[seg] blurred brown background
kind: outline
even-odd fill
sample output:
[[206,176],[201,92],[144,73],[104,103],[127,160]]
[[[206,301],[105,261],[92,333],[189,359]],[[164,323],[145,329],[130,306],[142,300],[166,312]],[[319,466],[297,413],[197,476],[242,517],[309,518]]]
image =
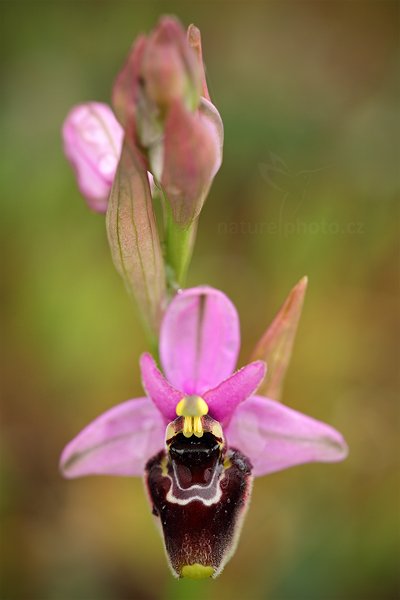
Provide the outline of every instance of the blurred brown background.
[[[1,254],[3,260],[2,333],[1,536],[1,600],[391,600],[400,597],[397,577],[399,541],[399,489],[395,471],[398,461],[398,344],[395,331],[398,306],[398,236],[399,166],[398,129],[399,4],[395,2],[336,1],[230,2],[16,1],[1,2],[2,89],[0,119],[2,147]],[[116,403],[141,394],[137,359],[147,345],[137,316],[111,263],[102,216],[91,214],[79,196],[71,171],[61,152],[60,126],[71,105],[88,100],[109,101],[111,84],[136,34],[150,29],[165,12],[178,15],[186,25],[194,21],[202,30],[210,90],[225,122],[225,159],[204,209],[189,284],[209,283],[226,291],[241,311],[243,361],[294,283],[306,273],[311,280],[284,397],[286,404],[328,422],[343,432],[351,448],[347,462],[335,465],[305,465],[256,481],[251,506],[236,555],[217,581],[193,583],[172,581],[140,480],[102,477],[63,482],[56,466],[61,448],[92,418]]]

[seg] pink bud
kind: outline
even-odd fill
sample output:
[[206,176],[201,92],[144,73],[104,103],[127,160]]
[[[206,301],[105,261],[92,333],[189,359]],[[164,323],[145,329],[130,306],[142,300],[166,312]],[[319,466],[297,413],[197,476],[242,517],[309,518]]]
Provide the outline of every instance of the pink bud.
[[162,113],[177,99],[181,100],[186,106],[192,110],[196,108],[200,99],[200,70],[195,53],[188,43],[185,33],[181,25],[176,19],[164,16],[149,37],[143,55],[140,74],[143,79],[144,91],[149,101],[154,103]]
[[140,36],[130,51],[127,61],[116,79],[113,90],[113,105],[118,118],[124,127],[129,130],[132,142],[142,151],[147,161],[149,169],[163,189],[167,201],[171,204],[173,221],[186,228],[199,214],[213,179],[221,164],[222,159],[223,125],[218,111],[209,100],[202,57],[200,31],[192,24],[186,34],[178,20],[164,16],[149,37]]
[[189,44],[185,33],[179,21],[170,17],[164,17],[148,37],[141,35],[132,46],[124,66],[116,78],[112,95],[112,103],[121,125],[129,127],[144,148],[154,144],[155,139],[162,136],[162,125],[169,107],[176,99],[180,99],[190,110],[195,110],[199,104],[201,91],[201,70],[194,50]]
[[212,104],[203,98],[199,110],[194,113],[190,112],[178,101],[173,104],[168,114],[165,125],[164,156],[161,184],[172,209],[174,220],[182,226],[187,226],[199,215],[213,179],[221,164],[222,154],[223,126],[218,112]]
[[123,136],[123,130],[117,121],[112,111],[108,105],[95,102],[77,105],[69,113],[64,122],[62,131],[65,154],[75,171],[78,184],[80,191],[85,198],[88,204],[94,211],[103,213],[107,211],[108,199],[121,152]]

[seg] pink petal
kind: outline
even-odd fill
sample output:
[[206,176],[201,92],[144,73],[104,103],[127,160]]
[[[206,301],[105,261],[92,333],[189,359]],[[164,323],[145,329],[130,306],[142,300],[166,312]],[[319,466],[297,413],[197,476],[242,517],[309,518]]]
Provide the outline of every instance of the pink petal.
[[227,426],[234,412],[240,403],[256,392],[262,381],[266,372],[266,366],[264,362],[260,361],[256,361],[242,368],[213,389],[206,392],[203,396],[208,405],[210,414],[213,418],[219,421],[223,426]]
[[231,375],[236,363],[240,344],[239,320],[235,307],[224,293],[211,287],[203,286],[185,290],[177,294],[168,307],[161,326],[160,337],[160,358],[165,375],[172,385],[187,394],[201,394],[217,385]]
[[165,428],[160,413],[148,398],[139,398],[122,403],[102,414],[86,427],[65,447],[60,460],[60,469],[65,477],[72,478],[88,475],[99,475],[140,476],[144,475],[144,467],[149,458],[163,448],[165,432]]
[[148,395],[168,422],[176,419],[176,407],[178,403],[182,398],[184,394],[171,386],[158,369],[154,360],[150,354],[146,353],[141,356],[140,363],[143,387]]
[[253,465],[253,474],[257,476],[264,475],[303,463],[312,462],[334,462],[342,460],[347,456],[348,451],[346,443],[340,433],[328,425],[287,407],[273,400],[259,396],[254,396],[238,406],[228,427],[225,432],[229,445],[238,449],[249,458]]
[[276,400],[280,399],[284,377],[290,362],[293,346],[302,309],[308,281],[307,277],[303,277],[292,290],[274,319],[256,346],[251,358],[252,360],[261,359],[266,361],[268,365],[268,373],[258,393]]
[[87,200],[90,207],[99,212],[106,212],[108,199],[121,151],[123,136],[123,131],[109,106],[101,103],[91,102],[76,106],[69,113],[64,122],[62,130],[65,154],[75,170],[79,188],[82,194]]

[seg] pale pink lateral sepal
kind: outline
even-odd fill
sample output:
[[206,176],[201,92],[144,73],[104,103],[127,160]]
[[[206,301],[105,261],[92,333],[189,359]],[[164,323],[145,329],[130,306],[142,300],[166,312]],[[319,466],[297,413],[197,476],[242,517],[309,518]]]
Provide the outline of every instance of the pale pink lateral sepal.
[[308,281],[307,277],[303,277],[292,290],[272,322],[256,346],[251,356],[251,360],[261,359],[266,361],[268,365],[268,372],[264,381],[259,390],[259,393],[275,400],[279,400],[281,395],[284,378],[291,359],[292,351],[299,321],[301,314]]
[[143,388],[165,418],[167,422],[176,419],[176,407],[178,403],[182,398],[183,394],[177,390],[166,380],[157,367],[153,358],[150,354],[146,353],[140,357],[140,364]]
[[123,131],[110,107],[106,104],[95,102],[91,102],[73,107],[64,121],[62,132],[64,149],[65,154],[75,171],[79,189],[91,208],[97,212],[105,212],[108,204],[108,199],[121,151],[123,136]]
[[174,387],[188,394],[201,394],[217,385],[231,375],[236,364],[240,345],[239,319],[235,307],[223,292],[207,286],[201,286],[179,292],[172,301],[167,310],[162,323],[160,333],[160,359],[166,377]]
[[253,474],[258,477],[304,463],[317,462],[337,462],[346,458],[348,451],[346,443],[340,433],[330,426],[285,406],[273,400],[259,396],[254,396],[238,406],[225,433],[230,447],[238,448],[249,458],[253,465]]
[[165,426],[161,415],[152,402],[146,398],[139,398],[124,402],[102,414],[86,427],[65,447],[60,460],[60,469],[65,477],[70,478],[93,475],[142,476],[148,458],[162,449],[165,430]]
[[209,408],[209,412],[212,417],[220,422],[225,427],[229,422],[234,412],[240,403],[256,392],[265,376],[266,370],[265,362],[257,361],[243,367],[213,389],[206,392],[203,396]]

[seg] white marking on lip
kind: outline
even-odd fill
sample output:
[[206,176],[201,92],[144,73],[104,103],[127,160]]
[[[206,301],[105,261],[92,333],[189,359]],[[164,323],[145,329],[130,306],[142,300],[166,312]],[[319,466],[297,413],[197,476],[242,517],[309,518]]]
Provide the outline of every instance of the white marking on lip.
[[[181,505],[186,505],[193,501],[197,500],[201,502],[206,506],[210,506],[213,504],[218,503],[222,496],[222,490],[219,484],[224,479],[225,475],[222,465],[218,465],[214,472],[209,484],[207,486],[195,485],[185,489],[180,486],[174,463],[172,463],[174,474],[174,480],[169,474],[165,475],[171,480],[171,485],[166,497],[169,502]],[[183,497],[177,497],[174,493],[175,486]],[[222,473],[222,477],[220,478],[221,473]]]

